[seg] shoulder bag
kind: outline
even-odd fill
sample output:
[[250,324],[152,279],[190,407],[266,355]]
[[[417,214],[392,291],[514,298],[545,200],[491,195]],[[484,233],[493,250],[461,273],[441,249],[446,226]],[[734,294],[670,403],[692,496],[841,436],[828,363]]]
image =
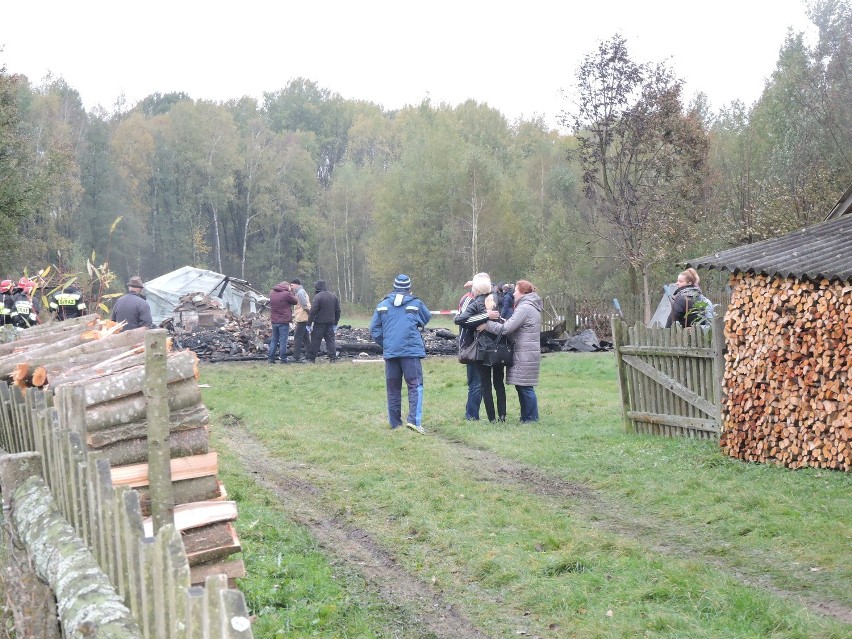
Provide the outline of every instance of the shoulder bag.
[[463,330],[458,339],[458,362],[465,364],[477,363],[478,359],[479,345],[478,347],[479,337],[479,333],[474,333],[474,339],[467,345],[463,345],[462,340],[464,333]]
[[511,366],[513,363],[513,343],[511,339],[504,335],[496,336],[486,332],[479,334],[478,346],[479,350],[479,354],[478,359],[484,364],[488,366],[500,365],[505,366]]

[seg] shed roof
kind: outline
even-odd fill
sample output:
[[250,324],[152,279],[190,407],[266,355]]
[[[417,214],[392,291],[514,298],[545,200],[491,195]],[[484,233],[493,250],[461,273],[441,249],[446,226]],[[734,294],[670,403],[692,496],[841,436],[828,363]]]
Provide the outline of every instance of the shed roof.
[[826,220],[836,219],[837,218],[852,212],[852,184],[841,197],[827,217]]
[[793,277],[814,281],[822,279],[845,281],[852,280],[852,215],[848,206],[842,212],[821,223],[792,232],[783,236],[731,249],[689,260],[687,265],[698,268],[715,268],[727,270],[733,273],[740,272],[762,273],[770,276]]

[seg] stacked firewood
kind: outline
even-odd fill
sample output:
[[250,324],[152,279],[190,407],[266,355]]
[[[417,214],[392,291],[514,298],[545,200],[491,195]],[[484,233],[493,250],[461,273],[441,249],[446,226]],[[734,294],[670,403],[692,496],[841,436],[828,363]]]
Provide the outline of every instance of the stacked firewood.
[[737,274],[732,277],[733,294],[725,325],[727,348],[724,384],[726,393],[721,446],[731,456],[751,461],[776,463],[792,468],[812,467],[852,470],[852,294],[852,285],[824,280],[815,283],[806,280],[774,278],[750,274]]
[[[101,452],[110,461],[113,485],[127,485],[139,491],[144,516],[151,515],[151,495],[148,487],[147,401],[145,395],[145,328],[123,332],[120,325],[92,316],[41,326],[22,333],[16,341],[0,346],[0,375],[20,387],[37,386],[48,390],[67,385],[81,386],[85,394],[85,430],[88,449]],[[237,515],[234,503],[225,501],[225,491],[218,479],[218,457],[209,447],[209,414],[203,403],[198,382],[197,357],[192,351],[169,351],[167,358],[167,383],[170,424],[171,473],[175,504],[175,523],[182,536],[192,572],[193,583],[201,583],[208,574],[226,574],[230,578],[242,577],[245,573],[242,561],[224,561],[241,549],[233,523]]]

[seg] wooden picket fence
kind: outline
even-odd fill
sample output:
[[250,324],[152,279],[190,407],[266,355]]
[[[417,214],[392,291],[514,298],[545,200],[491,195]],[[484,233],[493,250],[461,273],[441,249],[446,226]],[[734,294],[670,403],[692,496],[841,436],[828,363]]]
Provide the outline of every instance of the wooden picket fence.
[[[137,491],[124,486],[113,487],[109,462],[98,452],[87,452],[84,443],[85,407],[81,389],[59,387],[55,393],[10,387],[2,381],[0,391],[0,486],[4,504],[4,530],[8,539],[24,540],[27,552],[15,568],[23,574],[32,565],[39,579],[12,579],[11,588],[47,581],[57,598],[57,610],[47,612],[59,618],[62,636],[173,638],[246,638],[252,636],[245,599],[241,591],[228,589],[225,575],[208,576],[203,587],[191,586],[189,566],[180,534],[172,523],[161,526],[154,537],[146,537]],[[85,551],[71,573],[69,561],[57,566],[54,555],[74,546],[68,535],[57,537],[58,521],[66,522]],[[31,610],[19,614],[28,624],[45,611]],[[57,509],[56,522],[45,511]],[[59,637],[48,633],[18,636]],[[79,549],[73,548],[74,557],[80,556]],[[52,506],[45,506],[45,493]],[[44,517],[53,523],[46,527]]]
[[631,327],[621,320],[613,318],[612,327],[621,394],[623,419],[627,432],[718,439],[722,421],[722,378],[724,370],[724,356],[723,318],[718,314],[709,329],[699,327],[647,328],[641,322]]

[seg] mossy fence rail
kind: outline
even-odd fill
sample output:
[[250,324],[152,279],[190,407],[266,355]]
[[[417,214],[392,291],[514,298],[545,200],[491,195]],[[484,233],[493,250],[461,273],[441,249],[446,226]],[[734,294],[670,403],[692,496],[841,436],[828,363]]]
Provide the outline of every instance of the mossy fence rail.
[[723,318],[717,315],[710,328],[692,327],[684,329],[677,325],[671,328],[647,328],[641,323],[631,326],[616,318],[612,318],[612,330],[621,394],[623,418],[627,432],[718,439],[722,424],[722,379],[724,371],[724,351]]
[[[0,386],[0,484],[3,502],[3,531],[6,539],[5,580],[19,638],[93,637],[198,638],[252,637],[252,632],[243,593],[229,588],[226,575],[208,576],[203,587],[190,584],[190,570],[180,534],[171,522],[154,512],[155,537],[145,537],[138,493],[125,486],[113,487],[109,462],[98,452],[86,452],[84,398],[80,388],[59,387],[53,392],[19,388],[2,382]],[[162,416],[152,415],[150,406],[162,406],[166,391],[165,374],[153,376],[163,382],[148,385],[149,423],[162,422]],[[146,353],[153,365],[145,371],[157,372],[157,349],[146,340]],[[164,374],[166,361],[160,352]]]

